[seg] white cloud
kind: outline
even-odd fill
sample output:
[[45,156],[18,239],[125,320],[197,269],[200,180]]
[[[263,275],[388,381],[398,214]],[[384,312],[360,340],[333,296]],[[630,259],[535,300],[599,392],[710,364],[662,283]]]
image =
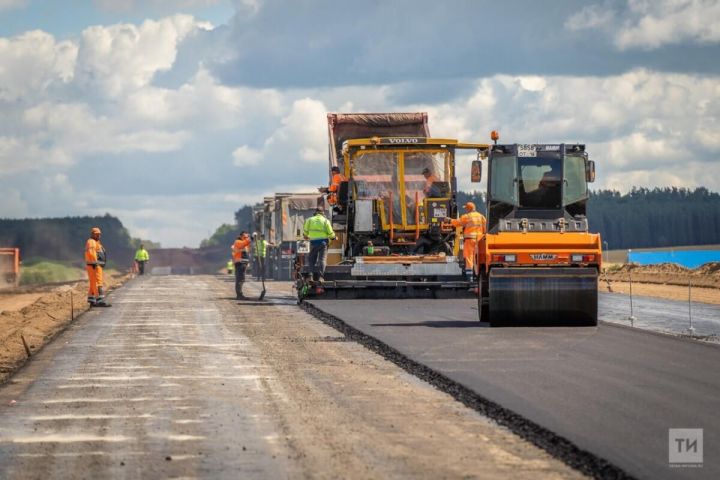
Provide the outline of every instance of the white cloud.
[[290,113],[282,119],[282,126],[275,131],[265,142],[265,150],[274,156],[279,152],[285,153],[283,161],[293,161],[299,159],[306,162],[319,163],[327,161],[327,124],[326,115],[328,111],[323,102],[310,98],[302,98],[293,102]]
[[233,164],[239,167],[243,167],[259,165],[262,159],[262,152],[251,148],[246,145],[244,145],[234,150],[232,154],[233,160]]
[[665,45],[678,44],[688,42],[700,44],[715,44],[720,42],[720,0],[628,0],[626,9],[616,9],[608,2],[598,5],[591,5],[570,16],[565,23],[565,27],[570,30],[579,31],[586,29],[597,29],[605,32],[612,36],[615,46],[621,50],[632,49],[656,49]]
[[0,11],[16,9],[22,8],[27,5],[27,0],[0,0]]
[[118,97],[148,85],[156,73],[169,69],[174,63],[177,53],[177,46],[186,36],[199,29],[211,28],[208,24],[196,21],[191,15],[175,15],[158,21],[147,20],[139,26],[131,24],[121,24],[109,26],[92,26],[83,31],[80,43],[76,68],[77,81],[85,87],[111,97]]

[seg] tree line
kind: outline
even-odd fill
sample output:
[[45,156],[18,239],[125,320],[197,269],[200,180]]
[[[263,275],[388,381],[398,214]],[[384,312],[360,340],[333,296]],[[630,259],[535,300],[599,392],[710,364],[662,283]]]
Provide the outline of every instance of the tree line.
[[119,266],[131,265],[133,252],[142,241],[147,248],[159,247],[159,244],[132,238],[119,219],[108,214],[103,216],[93,216],[29,219],[0,219],[0,246],[19,247],[23,259],[39,258],[66,262],[79,266],[84,265],[84,249],[91,228],[97,226],[102,230],[102,242],[108,252],[109,263]]

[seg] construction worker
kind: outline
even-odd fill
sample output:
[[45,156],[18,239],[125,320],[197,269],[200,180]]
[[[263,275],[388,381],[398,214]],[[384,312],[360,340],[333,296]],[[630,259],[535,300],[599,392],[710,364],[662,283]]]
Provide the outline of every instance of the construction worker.
[[136,252],[134,258],[138,268],[139,275],[144,275],[145,263],[149,261],[150,257],[148,252],[142,243],[139,248]]
[[440,181],[438,177],[428,168],[423,168],[422,173],[425,179],[425,184],[423,188],[423,192],[426,197],[435,198],[442,196],[440,190],[435,184]]
[[99,227],[93,227],[90,232],[90,237],[86,243],[84,256],[89,280],[88,302],[90,306],[107,307],[112,306],[105,301],[103,282],[103,269],[106,263],[107,257],[106,252],[100,241],[101,231]]
[[264,276],[265,262],[268,246],[274,247],[275,246],[265,240],[264,234],[255,232],[253,235],[253,245],[252,249],[254,265],[255,267],[254,271],[256,279],[259,280],[261,275]]
[[330,222],[324,215],[324,210],[321,208],[317,208],[314,215],[306,220],[303,227],[303,237],[310,242],[310,252],[308,256],[308,264],[313,276],[313,281],[322,283],[327,259],[329,241],[335,239],[336,237]]
[[339,189],[341,183],[347,181],[346,177],[340,173],[340,168],[334,165],[331,169],[332,175],[331,181],[329,187],[325,188],[322,188],[319,190],[329,195],[327,196],[329,205],[336,206],[338,201],[338,197],[337,197]]
[[242,231],[231,247],[235,274],[235,285],[236,299],[242,299],[246,298],[242,292],[242,287],[245,280],[245,273],[249,262],[250,244],[251,243],[250,238],[247,232]]
[[486,220],[484,216],[477,211],[474,202],[467,202],[464,207],[466,213],[462,215],[459,219],[447,219],[454,227],[463,226],[463,254],[465,261],[465,267],[467,275],[472,275],[474,268],[475,252],[478,239],[486,232]]
[[230,259],[227,263],[226,267],[227,269],[227,273],[229,274],[233,274],[234,272],[234,264],[232,259]]

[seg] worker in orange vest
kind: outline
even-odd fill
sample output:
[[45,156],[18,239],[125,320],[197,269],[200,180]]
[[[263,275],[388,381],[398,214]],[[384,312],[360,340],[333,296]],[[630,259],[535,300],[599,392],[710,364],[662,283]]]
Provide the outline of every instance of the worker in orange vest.
[[463,254],[465,261],[465,267],[467,275],[472,275],[474,268],[475,252],[478,239],[486,232],[486,218],[476,210],[474,202],[467,202],[464,207],[466,213],[462,215],[459,219],[448,219],[454,227],[463,226]]
[[339,189],[341,183],[347,181],[346,177],[340,173],[340,168],[334,165],[331,169],[332,174],[332,178],[329,187],[325,188],[321,188],[320,190],[328,194],[328,203],[332,206],[337,205],[338,199],[337,197]]
[[231,247],[235,273],[235,285],[236,299],[242,299],[246,298],[242,291],[242,287],[245,280],[245,273],[249,262],[251,241],[247,232],[242,231]]
[[89,306],[108,307],[112,305],[106,303],[105,299],[103,283],[103,270],[107,260],[106,252],[100,241],[101,231],[99,227],[93,227],[90,233],[90,237],[86,243],[84,255],[89,282],[88,300]]

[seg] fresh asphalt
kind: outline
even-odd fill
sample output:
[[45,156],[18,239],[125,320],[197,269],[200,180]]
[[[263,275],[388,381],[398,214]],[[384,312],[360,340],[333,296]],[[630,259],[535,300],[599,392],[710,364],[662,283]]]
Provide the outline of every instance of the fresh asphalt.
[[[477,321],[477,303],[473,300],[315,300],[312,305],[359,331],[398,351],[412,361],[422,364],[484,397],[555,433],[563,438],[639,478],[720,478],[720,345],[707,343],[601,322],[600,327],[542,327],[492,328]],[[704,461],[701,468],[669,465],[670,428],[703,428]],[[682,323],[683,302],[650,302],[642,305],[635,304],[644,317],[657,317],[656,324]],[[627,299],[619,294],[601,297],[601,319],[621,321]],[[720,307],[707,307],[704,311],[710,329],[720,316]],[[667,312],[674,320],[662,319]]]

